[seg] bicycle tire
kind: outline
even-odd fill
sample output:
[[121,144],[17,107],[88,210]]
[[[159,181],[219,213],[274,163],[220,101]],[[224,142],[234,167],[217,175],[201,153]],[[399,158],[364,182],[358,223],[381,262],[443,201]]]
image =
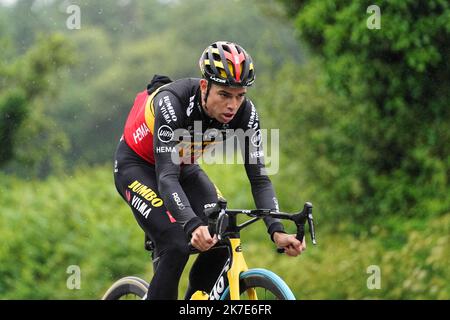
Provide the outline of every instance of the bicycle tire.
[[119,300],[128,296],[132,295],[141,300],[147,292],[148,288],[148,284],[145,280],[135,277],[130,276],[122,278],[117,281],[110,287],[102,298],[102,300]]
[[[240,300],[246,300],[245,291],[251,288],[256,288],[258,299],[263,298],[266,300],[295,300],[295,296],[285,282],[276,274],[266,269],[252,269],[240,274]],[[221,297],[221,300],[230,300],[230,287],[226,288]],[[265,294],[269,293],[269,295],[261,295],[258,291],[262,289]]]

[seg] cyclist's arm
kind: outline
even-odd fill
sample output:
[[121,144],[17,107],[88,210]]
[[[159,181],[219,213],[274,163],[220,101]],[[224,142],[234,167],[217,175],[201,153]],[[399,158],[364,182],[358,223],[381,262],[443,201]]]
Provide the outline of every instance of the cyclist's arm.
[[[240,143],[242,155],[245,162],[245,169],[251,185],[252,194],[257,208],[266,208],[278,210],[278,203],[273,186],[266,172],[264,161],[262,141],[254,140],[254,144],[247,139],[246,143]],[[250,100],[247,100],[247,105],[242,117],[241,128],[246,132],[248,137],[257,136],[260,129],[259,117],[253,104]],[[284,232],[284,228],[279,219],[268,217],[264,219],[264,221],[272,240],[275,232]]]
[[177,157],[178,153],[175,147],[179,142],[170,139],[170,133],[182,127],[184,112],[182,112],[180,101],[175,95],[167,91],[162,91],[156,95],[154,99],[155,113],[155,120],[153,140],[153,145],[155,160],[156,173],[159,191],[167,208],[175,219],[181,224],[188,236],[190,236],[193,230],[204,223],[193,211],[186,195],[181,186],[179,181],[180,171],[180,165],[172,161],[172,156]]

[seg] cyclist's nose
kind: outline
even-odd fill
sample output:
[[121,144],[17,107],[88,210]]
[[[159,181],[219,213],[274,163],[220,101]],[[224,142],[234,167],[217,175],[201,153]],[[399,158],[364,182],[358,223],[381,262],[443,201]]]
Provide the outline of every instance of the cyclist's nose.
[[230,111],[236,111],[238,108],[240,104],[240,99],[238,98],[233,98],[232,100],[231,98],[227,105],[227,109]]
[[233,112],[235,109],[235,105],[233,104],[228,104],[227,107],[227,111],[229,112]]

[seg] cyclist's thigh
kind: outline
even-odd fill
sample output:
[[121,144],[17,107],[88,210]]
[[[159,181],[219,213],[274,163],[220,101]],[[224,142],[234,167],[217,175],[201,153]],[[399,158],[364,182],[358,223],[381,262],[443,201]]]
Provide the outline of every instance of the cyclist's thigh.
[[203,211],[209,206],[214,206],[218,200],[218,191],[213,183],[202,169],[197,164],[183,166],[180,177],[180,182],[194,212],[200,217],[206,221]]
[[127,146],[119,146],[116,161],[118,161],[118,167],[114,175],[116,187],[122,196],[131,208],[138,223],[155,244],[159,242],[163,242],[163,234],[169,229],[179,228],[183,231],[181,226],[170,216],[158,191],[156,178],[155,167],[138,158],[137,155],[130,154]]

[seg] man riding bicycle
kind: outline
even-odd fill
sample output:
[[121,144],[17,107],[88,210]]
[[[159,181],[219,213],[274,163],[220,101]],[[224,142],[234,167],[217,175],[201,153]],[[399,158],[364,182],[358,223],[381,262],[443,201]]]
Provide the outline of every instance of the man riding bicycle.
[[[204,209],[215,206],[221,194],[195,160],[199,154],[186,152],[186,143],[191,151],[200,135],[200,151],[214,141],[214,135],[204,133],[212,132],[224,137],[229,130],[259,130],[259,117],[253,104],[246,96],[247,88],[253,84],[255,75],[252,59],[242,47],[234,43],[220,41],[212,44],[205,49],[199,61],[203,78],[185,78],[172,82],[166,77],[156,76],[146,90],[138,94],[126,122],[124,132],[116,151],[114,177],[117,190],[129,205],[138,223],[155,246],[156,263],[153,278],[149,286],[147,299],[177,299],[179,280],[189,257],[189,242],[200,252],[191,270],[186,298],[198,290],[209,292],[224,264],[227,254],[224,250],[209,250],[218,240],[209,233]],[[265,175],[261,141],[257,143],[240,144],[244,154],[246,172],[250,182],[256,208],[278,209],[274,190],[269,177]],[[271,239],[290,256],[297,256],[306,248],[305,243],[297,240],[294,235],[286,234],[280,221],[269,217],[264,220]],[[175,139],[181,131],[181,139]]]

